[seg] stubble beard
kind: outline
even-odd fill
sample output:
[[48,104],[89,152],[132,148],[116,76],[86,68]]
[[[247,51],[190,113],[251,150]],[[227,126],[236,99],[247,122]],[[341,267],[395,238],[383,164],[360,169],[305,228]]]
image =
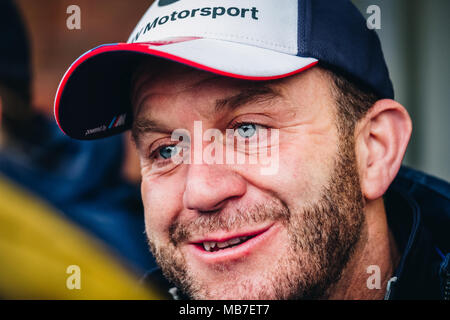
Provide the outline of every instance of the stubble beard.
[[[195,220],[185,223],[174,222],[170,229],[170,243],[157,246],[150,233],[149,238],[150,248],[166,277],[192,299],[313,299],[326,298],[329,290],[339,279],[357,244],[365,223],[364,202],[357,173],[353,139],[340,139],[339,151],[335,161],[334,170],[327,185],[323,186],[319,201],[306,205],[299,209],[291,209],[280,199],[274,196],[270,201],[254,205],[246,210],[238,210],[229,215],[219,213],[200,216]],[[197,280],[188,266],[178,246],[192,234],[204,234],[218,230],[235,230],[245,226],[268,221],[280,222],[287,229],[288,237],[287,252],[271,265],[270,269],[262,272],[255,270],[258,275],[256,283],[250,274],[248,278],[234,278],[231,271],[227,282],[215,287],[211,287]],[[228,272],[230,268],[225,264],[217,266],[216,272]]]

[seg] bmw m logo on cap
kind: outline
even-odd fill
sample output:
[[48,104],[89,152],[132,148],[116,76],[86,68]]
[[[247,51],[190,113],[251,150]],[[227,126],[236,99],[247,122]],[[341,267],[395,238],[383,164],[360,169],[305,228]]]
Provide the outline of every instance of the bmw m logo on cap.
[[161,7],[169,5],[176,2],[181,1],[179,0],[159,0],[158,5],[159,6]]

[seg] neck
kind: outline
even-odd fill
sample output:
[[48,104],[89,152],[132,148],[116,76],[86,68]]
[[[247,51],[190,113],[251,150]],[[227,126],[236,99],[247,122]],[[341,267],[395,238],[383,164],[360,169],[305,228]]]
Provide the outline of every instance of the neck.
[[394,239],[388,227],[385,208],[382,198],[367,203],[364,209],[366,217],[366,222],[353,254],[347,265],[343,271],[340,280],[329,289],[328,299],[347,299],[356,300],[383,299],[386,291],[387,283],[392,276],[400,258],[400,256]]

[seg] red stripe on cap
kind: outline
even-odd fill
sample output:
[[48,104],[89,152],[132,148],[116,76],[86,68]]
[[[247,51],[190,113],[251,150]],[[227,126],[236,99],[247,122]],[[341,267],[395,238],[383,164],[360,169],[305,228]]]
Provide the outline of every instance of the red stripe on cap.
[[177,43],[188,41],[196,40],[197,39],[202,39],[199,37],[170,37],[162,40],[146,42],[146,44],[150,44],[155,46],[159,46]]
[[[304,67],[285,74],[270,76],[248,76],[235,74],[209,67],[193,61],[151,48],[152,43],[135,43],[131,44],[125,43],[119,43],[115,45],[105,45],[92,50],[84,54],[71,65],[63,77],[57,91],[54,110],[56,120],[60,129],[65,133],[60,124],[59,119],[59,108],[61,96],[69,78],[76,68],[89,59],[97,55],[108,52],[124,51],[142,53],[163,58],[190,66],[202,70],[229,77],[246,80],[263,81],[279,79],[294,75],[312,67],[318,63],[318,60]],[[192,39],[183,38],[178,41],[174,39],[173,43],[178,42],[187,41]],[[161,42],[155,45],[163,45]]]

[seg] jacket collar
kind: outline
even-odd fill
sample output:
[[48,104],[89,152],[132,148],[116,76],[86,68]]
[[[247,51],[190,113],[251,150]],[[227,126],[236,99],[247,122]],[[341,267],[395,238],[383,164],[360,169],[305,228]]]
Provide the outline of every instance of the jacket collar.
[[408,189],[394,181],[384,197],[388,223],[396,241],[398,247],[402,255],[400,261],[388,286],[385,298],[390,300],[395,299],[439,299],[440,295],[438,271],[441,259],[433,244],[430,232],[425,225],[423,219],[422,209],[408,191]]

